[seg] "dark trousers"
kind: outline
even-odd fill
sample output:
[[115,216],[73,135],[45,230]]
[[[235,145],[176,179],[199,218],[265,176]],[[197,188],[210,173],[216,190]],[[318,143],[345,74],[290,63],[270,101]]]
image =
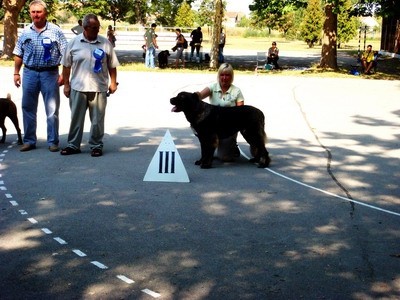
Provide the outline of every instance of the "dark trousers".
[[270,57],[269,56],[267,60],[267,64],[271,64],[274,65],[274,66],[277,70],[279,67],[278,63],[279,57],[274,55]]

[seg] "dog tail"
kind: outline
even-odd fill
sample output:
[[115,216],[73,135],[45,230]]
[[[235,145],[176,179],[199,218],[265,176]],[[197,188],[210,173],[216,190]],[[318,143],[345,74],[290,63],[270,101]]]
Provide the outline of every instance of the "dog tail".
[[10,100],[11,100],[11,94],[9,93],[7,93],[7,99]]

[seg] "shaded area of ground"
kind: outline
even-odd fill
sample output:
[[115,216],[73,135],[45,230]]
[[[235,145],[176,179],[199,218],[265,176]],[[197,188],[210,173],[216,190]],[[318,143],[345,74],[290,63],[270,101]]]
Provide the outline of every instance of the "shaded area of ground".
[[[321,73],[324,71],[317,67],[320,61],[320,53],[314,51],[310,53],[297,51],[286,51],[281,54],[279,62],[282,71],[302,71],[305,73]],[[226,62],[232,64],[235,70],[242,71],[254,71],[257,65],[257,53],[253,51],[246,51],[232,50],[226,52],[225,57]],[[400,59],[389,57],[380,57],[376,74],[366,76],[367,78],[391,80],[400,80]],[[348,74],[353,66],[357,66],[361,69],[357,59],[356,53],[352,53],[339,51],[337,61],[339,70],[338,71],[339,74]],[[143,54],[143,50],[117,50],[118,56],[122,64],[140,63],[144,63]],[[210,67],[207,62],[197,63],[189,61],[189,54],[186,54],[186,69],[195,70],[206,70]],[[171,55],[169,58],[169,68],[174,68],[175,55],[171,50]],[[258,65],[264,64],[259,60]],[[262,71],[265,73],[271,73],[267,71]]]

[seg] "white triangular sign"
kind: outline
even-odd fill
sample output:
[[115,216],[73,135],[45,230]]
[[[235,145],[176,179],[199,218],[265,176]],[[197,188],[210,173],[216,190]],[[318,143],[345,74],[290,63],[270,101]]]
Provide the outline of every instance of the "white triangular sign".
[[143,181],[150,181],[173,182],[190,182],[187,173],[180,156],[173,141],[172,137],[168,129],[167,130],[149,165],[146,173],[144,177]]

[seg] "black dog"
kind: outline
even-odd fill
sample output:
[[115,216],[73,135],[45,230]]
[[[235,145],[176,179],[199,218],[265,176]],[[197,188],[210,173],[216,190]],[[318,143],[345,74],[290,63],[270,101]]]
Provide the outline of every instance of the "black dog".
[[22,144],[22,138],[17,115],[17,110],[16,106],[12,100],[11,99],[11,95],[9,94],[8,93],[7,98],[0,98],[0,126],[2,130],[2,138],[0,142],[4,143],[6,139],[6,132],[7,130],[5,126],[5,118],[8,117],[10,118],[16,129],[18,137],[18,144]]
[[168,56],[170,56],[169,51],[167,50],[163,50],[165,51],[161,51],[158,55],[158,58],[159,68],[164,68],[168,67]]
[[249,144],[252,156],[255,157],[250,161],[258,163],[259,168],[268,167],[270,162],[269,154],[265,146],[266,140],[266,135],[264,130],[265,122],[264,114],[258,109],[251,106],[223,107],[211,105],[200,100],[197,93],[180,92],[176,97],[170,99],[170,103],[174,105],[173,112],[184,112],[185,116],[199,139],[201,147],[201,158],[194,164],[202,166],[200,168],[211,168],[213,156],[218,144],[218,139],[227,138],[240,131],[242,135]]

